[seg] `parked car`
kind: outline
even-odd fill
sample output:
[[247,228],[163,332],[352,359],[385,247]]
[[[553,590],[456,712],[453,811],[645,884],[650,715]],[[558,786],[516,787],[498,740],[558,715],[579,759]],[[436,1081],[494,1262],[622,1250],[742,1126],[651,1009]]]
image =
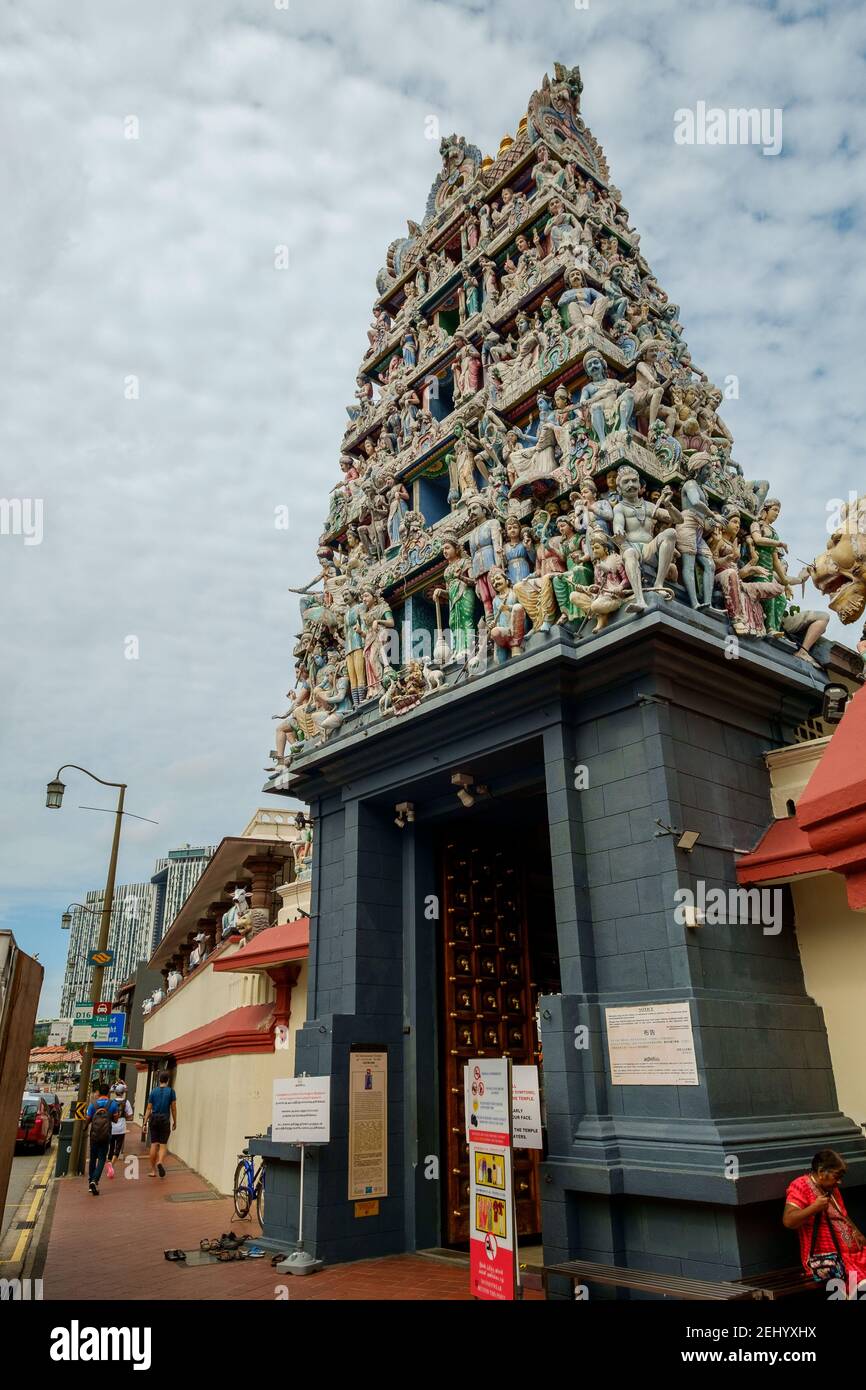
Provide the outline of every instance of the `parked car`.
[[43,1154],[50,1144],[54,1130],[52,1115],[41,1093],[24,1093],[16,1138],[16,1144],[34,1146]]
[[61,1124],[63,1108],[61,1098],[57,1092],[43,1090],[42,1095],[43,1099],[51,1114],[53,1127],[53,1133],[57,1133]]

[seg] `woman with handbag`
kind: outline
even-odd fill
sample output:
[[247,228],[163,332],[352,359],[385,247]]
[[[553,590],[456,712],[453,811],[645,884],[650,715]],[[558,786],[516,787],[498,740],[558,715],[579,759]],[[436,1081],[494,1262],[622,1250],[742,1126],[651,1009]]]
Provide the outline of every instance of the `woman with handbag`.
[[856,1298],[859,1292],[866,1292],[866,1239],[850,1219],[838,1186],[846,1171],[846,1163],[836,1151],[824,1148],[813,1157],[811,1172],[795,1179],[788,1187],[783,1218],[783,1226],[799,1233],[801,1258],[805,1271],[820,1283],[838,1279],[844,1281],[849,1297]]

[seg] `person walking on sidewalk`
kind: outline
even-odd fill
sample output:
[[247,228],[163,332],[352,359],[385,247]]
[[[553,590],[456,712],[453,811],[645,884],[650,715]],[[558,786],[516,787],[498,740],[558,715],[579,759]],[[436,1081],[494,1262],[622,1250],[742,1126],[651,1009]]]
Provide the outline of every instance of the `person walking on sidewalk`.
[[98,1088],[98,1093],[92,1100],[86,1112],[89,1131],[89,1188],[92,1195],[99,1196],[99,1183],[106,1160],[111,1139],[112,1123],[117,1111],[117,1103],[109,1098],[109,1088],[107,1083],[101,1083]]
[[170,1084],[170,1074],[164,1071],[159,1074],[159,1085],[152,1090],[148,1098],[143,1124],[149,1125],[150,1149],[150,1176],[156,1176],[157,1171],[161,1179],[165,1177],[164,1161],[170,1132],[176,1128],[177,1116],[176,1095]]
[[122,1156],[125,1141],[127,1120],[133,1118],[133,1109],[127,1097],[127,1088],[125,1082],[119,1080],[113,1087],[117,1111],[111,1125],[111,1136],[108,1153],[108,1162],[112,1163]]

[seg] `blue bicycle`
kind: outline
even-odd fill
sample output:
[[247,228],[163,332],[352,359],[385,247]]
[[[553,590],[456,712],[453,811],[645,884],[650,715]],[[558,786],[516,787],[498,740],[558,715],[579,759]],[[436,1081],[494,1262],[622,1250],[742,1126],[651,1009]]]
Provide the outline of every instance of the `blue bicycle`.
[[256,1207],[256,1212],[260,1227],[263,1228],[265,1181],[264,1162],[260,1161],[257,1171],[248,1150],[244,1150],[239,1156],[235,1172],[233,1192],[234,1206],[237,1216],[242,1219],[248,1216],[254,1202]]

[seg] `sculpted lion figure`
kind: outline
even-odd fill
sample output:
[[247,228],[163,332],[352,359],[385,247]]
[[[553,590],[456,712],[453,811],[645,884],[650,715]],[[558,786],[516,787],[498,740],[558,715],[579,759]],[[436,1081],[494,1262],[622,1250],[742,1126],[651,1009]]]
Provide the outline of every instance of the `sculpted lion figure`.
[[828,600],[830,609],[847,625],[858,621],[866,608],[866,494],[850,504],[843,504],[839,524],[831,536],[824,552],[816,557],[812,570],[812,578],[815,585]]

